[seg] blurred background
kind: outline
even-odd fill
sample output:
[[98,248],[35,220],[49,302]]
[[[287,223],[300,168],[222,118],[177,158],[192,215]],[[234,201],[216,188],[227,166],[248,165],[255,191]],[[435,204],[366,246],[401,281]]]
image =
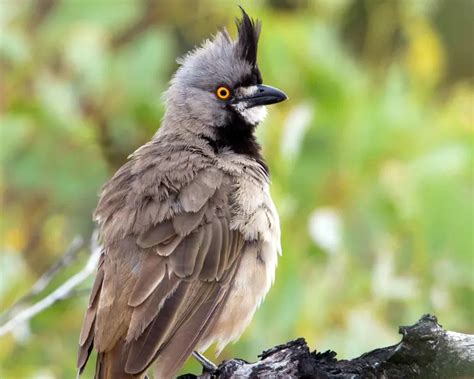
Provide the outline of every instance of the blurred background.
[[[447,329],[474,333],[473,71],[474,65],[474,0],[368,0],[166,1],[58,0],[0,1],[0,153],[2,177],[0,284],[0,311],[4,311],[29,291],[36,280],[66,252],[72,241],[85,240],[76,259],[38,294],[25,299],[26,306],[40,300],[83,267],[90,253],[88,242],[94,226],[90,218],[101,186],[138,146],[150,139],[159,126],[164,111],[161,96],[177,66],[175,59],[225,25],[235,36],[234,17],[240,15],[237,3],[264,23],[259,49],[259,63],[265,82],[287,91],[291,100],[272,108],[257,132],[272,173],[272,194],[281,216],[283,255],[280,259],[274,287],[243,337],[225,350],[216,362],[233,356],[253,361],[263,349],[304,335],[312,349],[337,351],[340,358],[350,358],[374,348],[398,342],[398,325],[414,323],[425,312],[435,313]],[[0,339],[0,378],[74,378],[76,347],[88,290],[93,282],[91,278],[67,297]],[[200,372],[196,362],[189,362],[183,372]]]

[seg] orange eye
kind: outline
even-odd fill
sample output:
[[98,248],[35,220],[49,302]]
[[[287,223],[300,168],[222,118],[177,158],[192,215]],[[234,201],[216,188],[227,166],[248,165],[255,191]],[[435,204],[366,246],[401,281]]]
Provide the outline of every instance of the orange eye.
[[216,94],[218,98],[222,100],[228,100],[231,94],[230,90],[226,87],[221,86],[216,90]]

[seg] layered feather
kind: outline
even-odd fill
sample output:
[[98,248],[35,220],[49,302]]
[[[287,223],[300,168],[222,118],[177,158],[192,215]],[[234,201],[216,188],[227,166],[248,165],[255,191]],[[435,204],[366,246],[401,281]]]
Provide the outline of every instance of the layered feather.
[[[82,371],[94,343],[100,351],[98,368],[107,373],[108,354],[114,353],[115,359],[121,359],[120,363],[114,362],[113,372],[116,373],[119,367],[128,375],[141,375],[156,357],[163,366],[176,371],[193,350],[199,339],[214,320],[228,291],[228,278],[235,274],[239,252],[243,244],[242,235],[237,231],[230,231],[230,214],[226,195],[221,192],[228,190],[228,184],[222,184],[222,173],[212,167],[198,173],[193,180],[181,187],[175,208],[182,211],[171,217],[155,224],[152,217],[140,234],[112,241],[108,245],[98,272],[91,297],[91,304],[86,316],[80,340],[80,350],[78,365]],[[128,347],[116,354],[117,344],[123,344]],[[128,208],[122,204],[116,208],[122,212]],[[155,206],[158,210],[166,206],[166,202]],[[102,204],[113,205],[113,200]]]

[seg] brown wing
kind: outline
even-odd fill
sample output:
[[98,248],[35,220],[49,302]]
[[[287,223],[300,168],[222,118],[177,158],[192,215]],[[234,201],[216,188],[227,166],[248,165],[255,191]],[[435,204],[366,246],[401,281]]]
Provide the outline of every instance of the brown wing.
[[[227,202],[226,191],[222,186],[216,188],[216,180],[205,173],[197,175],[191,183],[181,189],[175,198],[180,206],[174,206],[179,212],[155,225],[143,228],[142,232],[129,235],[106,246],[106,252],[99,269],[81,335],[78,366],[82,372],[93,345],[101,352],[111,351],[117,343],[127,345],[120,364],[127,373],[137,374],[146,370],[154,359],[158,359],[161,371],[170,374],[177,371],[195,347],[200,338],[211,325],[218,315],[229,288],[229,283],[236,271],[243,244],[243,238],[240,232],[230,230],[230,212]],[[148,201],[147,206],[159,210],[161,206]],[[149,214],[149,209],[142,209],[143,214]],[[138,222],[141,216],[136,215]]]
[[84,369],[93,347],[94,331],[98,301],[99,296],[98,296],[104,277],[103,262],[104,264],[104,254],[102,254],[99,261],[97,273],[91,293],[87,311],[85,315],[81,332],[79,342],[80,346],[77,365],[81,374]]

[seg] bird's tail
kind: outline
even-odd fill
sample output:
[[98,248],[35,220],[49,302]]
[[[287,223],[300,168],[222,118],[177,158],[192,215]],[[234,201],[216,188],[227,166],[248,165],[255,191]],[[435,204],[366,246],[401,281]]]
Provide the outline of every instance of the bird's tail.
[[146,378],[145,373],[139,374],[127,374],[125,371],[125,366],[127,358],[127,345],[123,344],[117,343],[112,351],[98,353],[97,358],[95,375],[94,379],[142,379]]

